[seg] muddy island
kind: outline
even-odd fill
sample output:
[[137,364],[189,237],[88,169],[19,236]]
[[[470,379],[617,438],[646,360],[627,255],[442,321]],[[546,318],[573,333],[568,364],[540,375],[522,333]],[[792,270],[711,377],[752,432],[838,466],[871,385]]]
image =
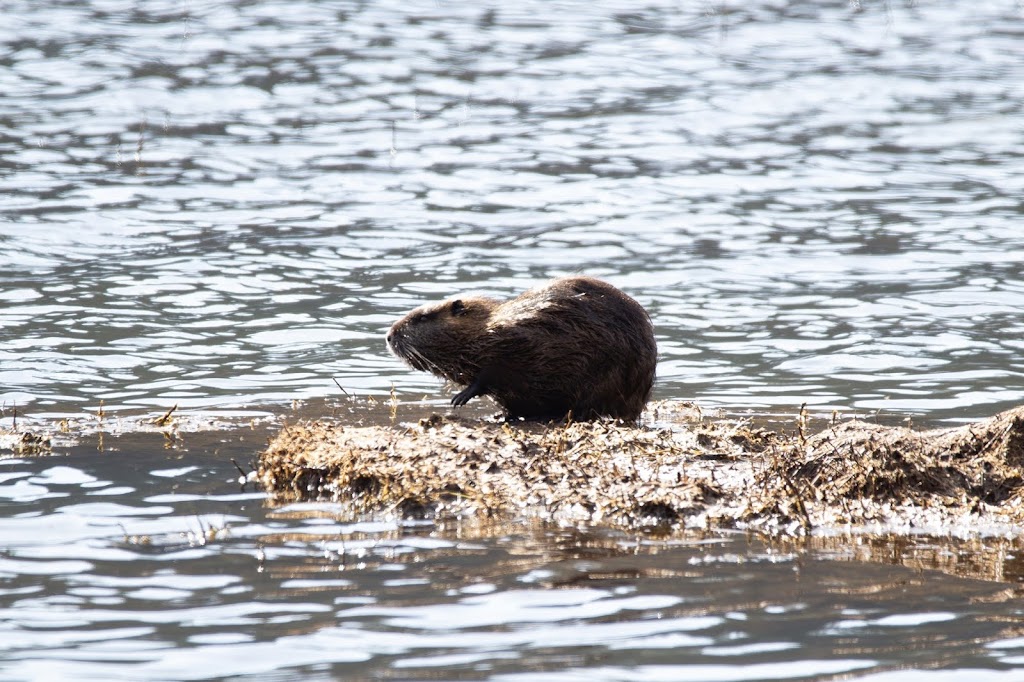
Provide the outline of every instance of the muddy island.
[[773,535],[885,532],[938,535],[1024,535],[1024,405],[964,426],[923,430],[859,420],[831,423],[812,433],[803,414],[787,427],[730,419],[706,419],[693,405],[654,407],[693,412],[670,427],[636,426],[610,421],[548,423],[479,421],[439,415],[396,426],[353,426],[322,419],[284,426],[260,456],[257,477],[275,501],[332,500],[350,505],[355,512],[429,518],[464,516],[546,519],[570,523],[601,523],[624,527],[655,525],[754,530]]

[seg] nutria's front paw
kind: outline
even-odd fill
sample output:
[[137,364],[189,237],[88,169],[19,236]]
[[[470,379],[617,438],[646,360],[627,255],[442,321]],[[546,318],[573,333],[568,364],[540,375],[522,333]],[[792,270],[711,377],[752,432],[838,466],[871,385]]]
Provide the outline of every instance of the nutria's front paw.
[[467,387],[455,395],[451,401],[452,406],[459,407],[465,405],[469,400],[486,392],[486,378],[487,372],[484,371]]
[[470,388],[466,388],[455,395],[451,400],[451,405],[455,407],[460,407],[466,404],[471,399],[475,397]]

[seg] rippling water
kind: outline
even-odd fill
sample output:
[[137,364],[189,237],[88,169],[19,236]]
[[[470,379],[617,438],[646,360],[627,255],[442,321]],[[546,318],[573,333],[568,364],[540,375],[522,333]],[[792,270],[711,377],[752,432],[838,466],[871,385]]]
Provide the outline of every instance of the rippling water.
[[[0,461],[0,627],[4,641],[0,670],[1,679],[241,679],[331,679],[692,680],[833,679],[847,673],[872,674],[874,679],[920,679],[897,671],[910,667],[948,668],[948,679],[999,679],[1024,660],[1019,590],[1000,584],[897,565],[845,563],[858,549],[817,550],[797,545],[773,547],[740,535],[633,536],[621,533],[516,525],[496,528],[385,521],[352,522],[340,507],[324,504],[267,509],[259,493],[240,489],[230,457],[243,459],[263,434],[253,431],[242,438],[186,437],[187,450],[169,453],[137,436],[110,440],[101,454],[92,442],[70,451],[69,457]],[[928,541],[881,542],[872,555],[896,558],[911,545],[927,553]],[[935,548],[922,568],[969,562],[954,549]],[[1019,580],[1024,566],[989,555],[1004,580]]]
[[925,412],[938,418],[980,416],[1022,400],[1024,128],[1024,21],[1019,3],[658,3],[525,3],[513,8],[435,3],[6,2],[0,82],[0,243],[3,253],[0,347],[2,399],[44,413],[107,406],[200,406],[336,394],[332,376],[353,393],[437,394],[437,382],[406,370],[386,353],[381,333],[403,310],[468,288],[507,297],[552,275],[580,271],[603,276],[631,292],[650,309],[661,341],[658,396],[696,398],[714,406],[791,411],[804,400],[821,410]]
[[[585,271],[620,285],[649,308],[660,339],[658,398],[696,399],[704,406],[791,414],[805,401],[815,410],[964,420],[1024,402],[1024,58],[1024,10],[1019,2],[570,2],[478,3],[6,0],[0,28],[0,396],[7,427],[14,412],[45,417],[95,411],[269,405],[339,393],[334,380],[352,394],[442,398],[438,381],[404,367],[384,350],[383,330],[410,307],[466,289],[507,297],[554,275]],[[0,461],[0,565],[6,678],[191,678],[259,674],[530,679],[677,679],[683,663],[689,679],[821,678],[860,671],[880,679],[917,679],[899,667],[985,668],[989,677],[1024,662],[1021,641],[1004,625],[1021,617],[997,586],[870,564],[823,562],[815,551],[784,553],[727,535],[660,543],[593,531],[538,529],[462,535],[458,529],[346,521],[330,508],[264,509],[260,493],[238,491],[225,452],[247,459],[263,436],[239,444],[122,445],[119,453],[74,448],[62,459]]]

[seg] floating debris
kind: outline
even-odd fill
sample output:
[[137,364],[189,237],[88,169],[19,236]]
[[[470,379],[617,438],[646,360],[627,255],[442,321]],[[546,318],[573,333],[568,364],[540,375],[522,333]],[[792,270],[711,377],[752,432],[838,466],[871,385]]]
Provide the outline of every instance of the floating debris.
[[35,456],[52,454],[52,441],[48,434],[25,430],[12,430],[0,429],[0,452],[9,451],[16,456]]
[[178,408],[178,404],[176,404],[162,415],[151,420],[150,423],[161,427],[171,425],[173,421],[172,416]]

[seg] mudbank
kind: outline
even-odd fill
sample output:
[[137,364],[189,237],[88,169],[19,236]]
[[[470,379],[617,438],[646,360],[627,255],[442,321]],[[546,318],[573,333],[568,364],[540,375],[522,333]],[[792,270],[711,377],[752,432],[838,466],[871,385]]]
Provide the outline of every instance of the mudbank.
[[963,427],[926,430],[887,426],[856,420],[836,424],[808,437],[801,426],[790,433],[736,421],[700,419],[671,428],[634,427],[606,421],[563,424],[495,423],[434,416],[413,425],[356,427],[320,420],[283,427],[261,455],[258,476],[273,498],[282,501],[328,499],[350,504],[356,512],[425,517],[456,515],[525,516],[566,521],[632,526],[652,524],[753,529],[771,534],[859,530],[961,535],[984,534],[1019,535],[1024,528],[1021,467],[1024,462],[1024,405]]

